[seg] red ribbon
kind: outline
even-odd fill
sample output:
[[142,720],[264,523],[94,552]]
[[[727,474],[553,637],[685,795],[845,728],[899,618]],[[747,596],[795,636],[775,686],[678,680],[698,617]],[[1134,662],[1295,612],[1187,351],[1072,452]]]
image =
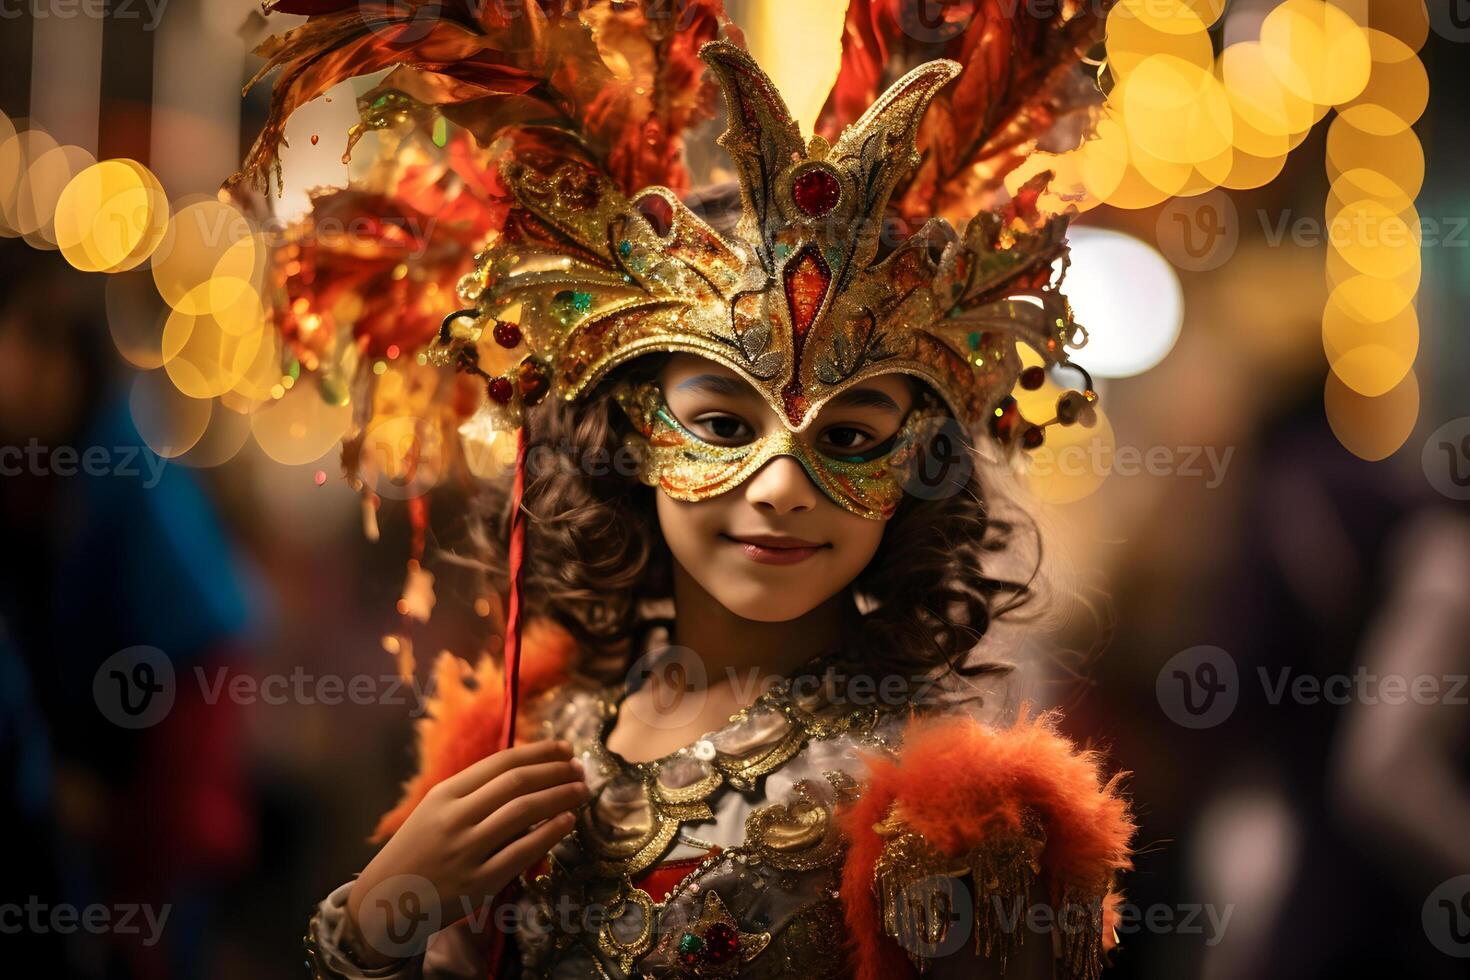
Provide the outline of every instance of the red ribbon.
[[[512,488],[508,551],[509,578],[503,663],[504,673],[504,709],[499,744],[502,750],[511,747],[514,743],[519,701],[519,677],[521,658],[521,598],[522,572],[525,544],[525,524],[522,503],[524,491],[525,463],[528,439],[525,423],[517,431],[517,448]],[[489,980],[493,980],[502,973],[502,962],[507,950],[507,935],[500,929],[492,926],[488,961],[490,967]],[[496,897],[495,907],[510,900],[516,886],[514,881]]]

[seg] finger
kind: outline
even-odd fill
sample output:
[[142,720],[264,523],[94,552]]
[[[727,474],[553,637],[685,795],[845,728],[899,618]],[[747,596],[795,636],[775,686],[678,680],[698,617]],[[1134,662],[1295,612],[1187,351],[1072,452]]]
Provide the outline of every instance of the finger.
[[564,784],[583,781],[583,769],[576,759],[521,766],[502,773],[469,793],[462,802],[468,808],[469,818],[477,822],[487,817],[513,800],[526,795]]
[[555,817],[584,803],[590,795],[585,783],[575,782],[557,786],[515,798],[484,819],[476,829],[476,843],[488,852],[496,850],[524,834],[537,823]]
[[556,761],[565,761],[571,759],[571,747],[568,742],[559,740],[531,742],[498,752],[481,759],[442,782],[446,791],[457,797],[463,797],[502,773],[516,767]]
[[484,865],[482,872],[491,883],[490,892],[496,892],[507,883],[530,868],[545,857],[552,848],[572,831],[575,826],[575,816],[570,813],[562,813],[548,820],[536,829],[526,833],[499,850]]

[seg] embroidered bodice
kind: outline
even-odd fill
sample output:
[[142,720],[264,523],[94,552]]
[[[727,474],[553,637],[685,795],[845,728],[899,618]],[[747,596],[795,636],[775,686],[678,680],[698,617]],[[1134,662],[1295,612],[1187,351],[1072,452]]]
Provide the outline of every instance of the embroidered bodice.
[[724,727],[673,753],[651,762],[629,763],[605,746],[625,693],[619,688],[569,685],[549,693],[540,703],[546,735],[569,740],[583,762],[594,798],[582,812],[576,832],[553,851],[545,873],[535,876],[521,901],[524,926],[517,938],[528,975],[548,978],[715,977],[769,978],[797,974],[813,978],[842,976],[840,881],[844,845],[834,812],[856,797],[864,753],[890,751],[910,713],[903,698],[879,698],[836,667],[830,666],[779,680]]
[[[564,738],[582,762],[591,795],[572,832],[523,878],[510,920],[467,917],[438,929],[421,952],[375,972],[358,967],[345,911],[352,883],[337,888],[318,906],[305,939],[308,962],[316,978],[428,980],[521,976],[549,980],[760,980],[797,974],[805,980],[939,980],[972,975],[980,956],[1008,960],[1026,940],[1019,913],[1038,902],[1066,916],[1049,936],[1034,937],[1027,949],[1056,950],[1056,976],[1097,980],[1118,919],[1117,874],[1130,866],[1133,823],[1117,777],[1106,779],[1100,754],[1078,748],[1058,731],[1056,714],[1010,719],[1005,698],[988,698],[987,719],[975,718],[976,701],[950,702],[931,687],[886,684],[832,661],[817,661],[770,687],[720,728],[661,758],[634,764],[608,749],[606,739],[627,703],[627,691],[547,670],[527,676],[550,677],[525,704],[522,738]],[[446,667],[430,714],[420,722],[420,771],[378,829],[392,834],[434,784],[494,750],[497,687]],[[514,951],[520,969],[508,972],[500,951]],[[531,649],[557,649],[545,635]]]

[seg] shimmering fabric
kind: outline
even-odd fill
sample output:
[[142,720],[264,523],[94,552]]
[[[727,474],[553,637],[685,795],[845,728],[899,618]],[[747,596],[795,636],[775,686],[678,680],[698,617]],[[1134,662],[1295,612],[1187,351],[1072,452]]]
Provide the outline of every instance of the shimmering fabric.
[[[593,798],[573,833],[553,851],[549,872],[532,880],[519,906],[525,927],[516,935],[526,976],[559,980],[655,978],[670,980],[710,978],[835,980],[850,975],[850,966],[840,952],[845,943],[840,890],[844,842],[835,818],[838,808],[856,797],[866,754],[893,748],[909,715],[906,698],[880,703],[844,670],[828,663],[793,679],[781,679],[725,726],[662,758],[633,764],[607,749],[605,740],[621,707],[624,690],[572,684],[528,705],[529,718],[541,718],[545,735],[568,739],[583,763]],[[636,885],[653,866],[695,855],[705,856],[674,887],[651,894]]]
[[658,384],[651,381],[635,386],[622,385],[614,396],[637,429],[633,447],[639,456],[641,480],[682,501],[700,501],[715,497],[737,487],[777,455],[794,456],[815,483],[831,500],[850,512],[873,520],[891,517],[903,495],[904,484],[928,437],[947,414],[932,403],[913,410],[895,435],[864,455],[840,457],[819,451],[784,425],[743,445],[729,446],[706,441],[683,425],[669,408]]

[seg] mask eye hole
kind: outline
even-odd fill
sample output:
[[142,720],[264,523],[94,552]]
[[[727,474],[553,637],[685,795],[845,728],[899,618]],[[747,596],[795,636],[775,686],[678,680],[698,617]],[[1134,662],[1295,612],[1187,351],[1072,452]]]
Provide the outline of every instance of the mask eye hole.
[[740,417],[727,413],[707,412],[692,420],[687,427],[697,436],[705,441],[718,445],[729,446],[739,446],[749,443],[755,436],[754,429]]

